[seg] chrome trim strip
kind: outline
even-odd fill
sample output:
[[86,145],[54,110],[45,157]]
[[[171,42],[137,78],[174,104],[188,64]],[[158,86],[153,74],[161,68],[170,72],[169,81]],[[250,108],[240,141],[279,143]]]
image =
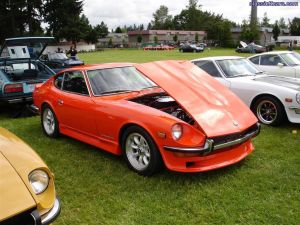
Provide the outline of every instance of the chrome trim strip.
[[254,131],[238,139],[222,144],[214,145],[214,143],[213,139],[206,139],[206,141],[204,145],[204,147],[194,148],[186,148],[176,147],[164,146],[164,149],[168,151],[176,152],[189,153],[209,153],[213,151],[221,149],[235,145],[240,144],[255,136],[257,136],[260,132],[260,124],[257,124],[257,130]]
[[61,210],[60,203],[59,199],[57,198],[56,198],[53,206],[51,210],[50,208],[50,211],[45,214],[41,216],[41,224],[44,225],[48,225],[52,223],[58,216],[59,215]]
[[292,107],[289,107],[290,110],[300,110],[300,107],[290,106]]

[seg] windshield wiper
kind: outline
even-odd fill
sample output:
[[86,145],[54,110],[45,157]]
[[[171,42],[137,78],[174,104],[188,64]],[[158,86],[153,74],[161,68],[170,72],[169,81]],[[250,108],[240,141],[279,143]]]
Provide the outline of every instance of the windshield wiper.
[[123,89],[125,90],[121,89],[115,89],[117,90],[113,90],[102,92],[101,91],[101,95],[106,94],[115,93],[119,93],[124,92],[122,93],[131,92],[135,92],[138,90],[133,90]]
[[237,74],[230,77],[237,77],[248,76],[252,76],[254,74]]
[[144,90],[153,88],[157,88],[160,87],[156,85],[154,86],[146,87],[139,90]]
[[263,74],[265,72],[261,71],[259,71],[255,73],[255,75],[259,74]]

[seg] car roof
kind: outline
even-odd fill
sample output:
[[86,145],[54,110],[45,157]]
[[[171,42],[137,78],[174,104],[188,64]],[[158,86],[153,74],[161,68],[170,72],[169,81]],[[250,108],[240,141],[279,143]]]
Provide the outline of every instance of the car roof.
[[242,59],[246,57],[234,56],[215,56],[213,57],[205,57],[191,60],[193,63],[193,61],[206,60],[221,60],[236,59]]
[[284,50],[286,51],[274,51],[266,52],[254,55],[249,57],[250,58],[251,58],[261,55],[266,55],[279,54],[294,53],[291,51]]

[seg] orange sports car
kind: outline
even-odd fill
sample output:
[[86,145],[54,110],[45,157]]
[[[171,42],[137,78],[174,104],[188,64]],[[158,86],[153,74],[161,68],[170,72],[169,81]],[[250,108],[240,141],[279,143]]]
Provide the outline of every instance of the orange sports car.
[[55,138],[61,133],[118,155],[123,155],[130,168],[142,175],[149,176],[160,169],[164,164],[169,170],[184,172],[198,172],[212,170],[233,164],[241,160],[253,151],[254,147],[250,140],[259,133],[260,128],[256,118],[247,106],[229,90],[196,66],[189,62],[173,61],[162,61],[142,64],[116,63],[76,67],[62,71],[51,78],[42,85],[37,85],[34,92],[34,106],[40,113],[43,130],[47,136]]

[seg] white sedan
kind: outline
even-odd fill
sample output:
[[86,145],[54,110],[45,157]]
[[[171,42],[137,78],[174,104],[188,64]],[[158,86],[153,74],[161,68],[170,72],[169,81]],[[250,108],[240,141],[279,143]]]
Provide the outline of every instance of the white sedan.
[[300,123],[300,79],[267,75],[259,69],[247,59],[241,57],[229,56],[222,56],[220,57],[211,57],[192,60],[192,62],[212,76],[233,91],[243,101],[248,105],[260,121],[263,124],[276,126],[282,123],[286,118],[293,123]]
[[248,58],[251,62],[257,65],[261,70],[267,72],[265,73],[273,75],[286,76],[296,78],[300,78],[300,54],[296,52],[290,51],[275,51],[271,52],[268,52],[252,56]]

